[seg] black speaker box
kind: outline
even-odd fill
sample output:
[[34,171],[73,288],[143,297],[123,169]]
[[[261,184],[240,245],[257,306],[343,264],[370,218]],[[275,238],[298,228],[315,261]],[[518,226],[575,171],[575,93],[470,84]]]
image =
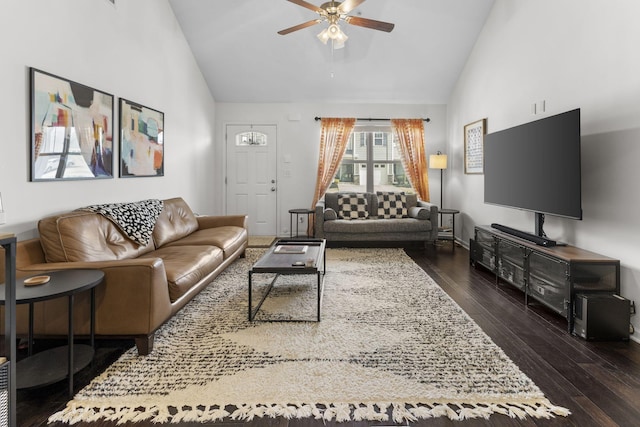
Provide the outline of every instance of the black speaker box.
[[575,294],[574,307],[574,314],[573,333],[587,340],[602,341],[617,341],[629,339],[630,317],[630,301],[618,295],[593,293]]

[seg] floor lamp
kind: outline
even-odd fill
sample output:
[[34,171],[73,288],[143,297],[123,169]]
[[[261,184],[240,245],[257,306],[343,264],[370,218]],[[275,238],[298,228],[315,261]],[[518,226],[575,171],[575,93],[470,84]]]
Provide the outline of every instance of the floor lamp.
[[438,152],[429,156],[429,168],[434,169],[440,169],[441,177],[440,208],[441,211],[444,205],[443,202],[443,170],[447,168],[447,155],[440,152],[442,151],[436,151]]

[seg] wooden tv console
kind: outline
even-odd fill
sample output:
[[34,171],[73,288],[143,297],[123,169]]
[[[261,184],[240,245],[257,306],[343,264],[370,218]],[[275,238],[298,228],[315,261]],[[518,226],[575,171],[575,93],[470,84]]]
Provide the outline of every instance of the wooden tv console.
[[523,291],[527,305],[529,296],[567,319],[569,333],[573,332],[574,302],[576,293],[597,293],[620,294],[620,261],[571,246],[544,247],[486,226],[475,226],[475,239],[470,239],[470,261],[472,265],[485,267],[496,275],[496,285],[501,279]]

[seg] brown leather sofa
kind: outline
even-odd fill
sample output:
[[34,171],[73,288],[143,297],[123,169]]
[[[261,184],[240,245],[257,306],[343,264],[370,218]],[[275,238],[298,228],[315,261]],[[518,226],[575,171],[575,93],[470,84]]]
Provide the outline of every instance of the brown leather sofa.
[[[163,200],[163,208],[153,230],[153,237],[145,247],[132,241],[110,220],[99,214],[83,211],[73,211],[41,219],[38,224],[39,238],[18,242],[16,251],[17,277],[24,277],[55,270],[79,268],[95,268],[105,272],[105,281],[96,288],[95,337],[134,337],[139,354],[146,355],[152,351],[155,331],[185,305],[231,263],[244,255],[248,242],[247,217],[242,215],[230,216],[196,216],[182,198]],[[67,332],[67,299],[63,298],[34,304],[34,336],[65,336]],[[75,301],[74,327],[76,335],[88,335],[90,330],[90,292],[77,294]],[[28,309],[26,305],[19,305],[17,311],[18,334],[26,335],[28,328]],[[0,265],[0,273],[4,276],[4,265]]]

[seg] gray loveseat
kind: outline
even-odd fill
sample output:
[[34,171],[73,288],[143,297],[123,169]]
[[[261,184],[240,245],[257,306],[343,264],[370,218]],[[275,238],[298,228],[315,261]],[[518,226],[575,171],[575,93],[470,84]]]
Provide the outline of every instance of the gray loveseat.
[[416,194],[392,193],[365,193],[341,192],[325,194],[324,200],[320,200],[315,206],[315,237],[325,239],[330,242],[387,241],[422,241],[426,244],[436,242],[438,234],[438,207],[428,202],[418,201]]

